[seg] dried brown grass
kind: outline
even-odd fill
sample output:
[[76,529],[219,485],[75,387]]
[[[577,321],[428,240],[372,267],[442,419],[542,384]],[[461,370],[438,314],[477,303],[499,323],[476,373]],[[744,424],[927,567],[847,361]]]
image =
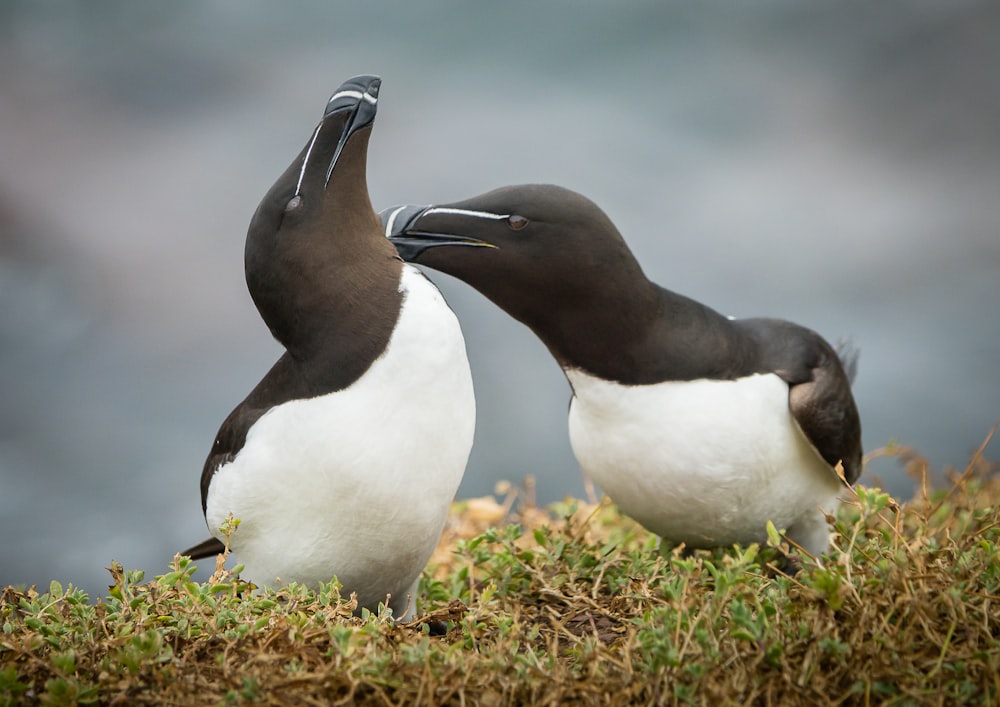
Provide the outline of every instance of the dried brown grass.
[[[799,555],[800,571],[789,577],[785,554],[797,555],[780,537],[769,547],[687,552],[681,547],[667,549],[607,503],[574,502],[539,510],[524,493],[505,489],[497,497],[459,502],[423,581],[425,615],[418,622],[398,626],[387,615],[354,617],[354,605],[331,586],[314,593],[298,587],[255,594],[223,568],[207,584],[192,582],[185,558],[153,582],[113,567],[114,589],[95,605],[79,592],[53,585],[48,593],[5,589],[0,604],[0,703],[217,704],[221,703],[394,704],[996,704],[1000,692],[1000,477],[979,452],[943,491],[927,488],[925,463],[907,449],[885,450],[899,458],[921,484],[916,499],[901,505],[877,490],[861,487],[837,518],[834,548],[822,564]],[[448,624],[445,636],[430,636],[428,627],[435,621]]]

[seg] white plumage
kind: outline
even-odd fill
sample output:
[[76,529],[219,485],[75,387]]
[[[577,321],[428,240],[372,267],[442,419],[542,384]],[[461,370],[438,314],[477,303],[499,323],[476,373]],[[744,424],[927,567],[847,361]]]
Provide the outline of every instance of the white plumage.
[[789,385],[775,374],[758,374],[735,380],[694,380],[630,386],[606,381],[574,369],[565,371],[575,394],[568,414],[571,447],[583,469],[621,509],[651,531],[666,538],[683,538],[689,546],[706,548],[765,541],[768,519],[816,557],[828,549],[829,529],[823,513],[835,511],[843,484],[806,438],[789,410]]
[[249,429],[244,446],[234,459],[216,472],[207,498],[206,519],[215,537],[223,538],[218,530],[230,512],[241,521],[230,544],[245,568],[244,577],[261,586],[292,581],[313,585],[337,576],[347,592],[356,592],[361,605],[375,606],[390,592],[396,618],[412,615],[417,581],[440,536],[470,452],[475,424],[475,406],[472,381],[459,323],[438,290],[412,266],[404,264],[400,287],[405,299],[387,349],[355,383],[343,390],[314,398],[290,401],[268,411]]

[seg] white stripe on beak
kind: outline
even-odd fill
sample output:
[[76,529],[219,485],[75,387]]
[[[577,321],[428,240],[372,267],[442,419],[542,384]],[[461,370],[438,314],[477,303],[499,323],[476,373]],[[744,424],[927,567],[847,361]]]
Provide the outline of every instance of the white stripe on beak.
[[397,216],[401,211],[405,210],[409,206],[405,205],[397,208],[391,213],[389,218],[387,221],[385,231],[385,235],[387,238],[391,235],[394,225],[395,220]]
[[332,102],[337,99],[343,97],[348,97],[366,101],[367,102],[373,104],[377,104],[377,98],[366,92],[362,93],[361,91],[353,90],[344,90],[346,91],[341,91],[335,94],[329,99],[328,103]]

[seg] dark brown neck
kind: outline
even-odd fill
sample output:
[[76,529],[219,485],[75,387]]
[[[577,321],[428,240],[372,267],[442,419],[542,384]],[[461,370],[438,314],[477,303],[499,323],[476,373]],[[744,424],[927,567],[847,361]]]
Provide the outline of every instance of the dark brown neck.
[[[259,310],[277,340],[286,347],[292,363],[308,375],[313,384],[328,391],[350,386],[386,348],[399,314],[402,296],[398,289],[403,265],[391,243],[383,237],[378,218],[371,206],[366,185],[367,134],[360,130],[343,150],[320,201],[309,204],[309,227],[282,236],[281,248],[269,253],[255,252],[251,291]],[[248,285],[252,274],[248,268]]]
[[740,354],[744,345],[739,334],[724,316],[694,301],[644,280],[640,286],[630,286],[629,292],[611,293],[583,308],[531,325],[563,368],[578,369],[602,378],[630,385],[649,384],[670,380],[689,380],[705,377],[727,377],[736,373],[749,353]]

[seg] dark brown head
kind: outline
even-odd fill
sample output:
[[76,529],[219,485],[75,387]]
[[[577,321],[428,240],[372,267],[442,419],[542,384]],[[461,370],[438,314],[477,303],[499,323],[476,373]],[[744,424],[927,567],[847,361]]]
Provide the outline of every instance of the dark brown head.
[[[318,330],[347,324],[358,304],[372,298],[393,298],[401,266],[392,247],[386,243],[369,198],[366,179],[367,148],[376,112],[380,78],[361,75],[345,82],[328,101],[322,118],[304,148],[266,194],[252,218],[246,242],[245,265],[248,288],[256,306],[276,338],[294,355],[298,349],[324,345],[316,340]],[[398,273],[393,283],[384,275],[388,272]],[[389,302],[379,309],[395,311]]]
[[596,204],[579,194],[554,185],[521,185],[501,188],[467,200],[429,206],[396,206],[380,212],[386,235],[405,260],[427,266],[456,277],[474,287],[515,318],[531,327],[563,365],[583,365],[579,359],[587,357],[588,342],[580,343],[581,331],[592,332],[594,337],[639,335],[650,309],[635,306],[656,297],[655,286],[648,281],[614,224]]

